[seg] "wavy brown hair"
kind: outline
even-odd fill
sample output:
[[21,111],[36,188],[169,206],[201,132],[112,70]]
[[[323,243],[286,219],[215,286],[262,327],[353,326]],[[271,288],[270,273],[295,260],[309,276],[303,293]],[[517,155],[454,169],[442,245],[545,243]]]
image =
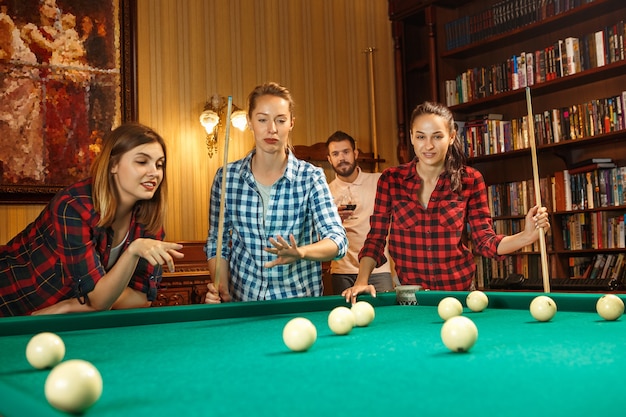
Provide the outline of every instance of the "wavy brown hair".
[[126,123],[108,133],[103,140],[102,150],[91,167],[91,176],[93,180],[93,188],[92,195],[95,209],[101,216],[98,226],[107,227],[113,223],[119,203],[119,194],[111,170],[120,160],[123,154],[138,146],[155,142],[161,145],[165,158],[163,165],[163,177],[161,183],[150,200],[142,200],[137,203],[138,209],[137,221],[145,225],[149,232],[156,233],[162,228],[166,213],[167,180],[166,171],[166,146],[162,137],[149,127],[136,123]]
[[445,160],[445,172],[450,175],[452,191],[459,193],[462,188],[462,177],[466,163],[466,157],[464,153],[463,145],[458,134],[453,114],[445,105],[438,103],[426,101],[416,107],[413,111],[410,118],[411,134],[414,121],[418,116],[431,114],[442,117],[446,122],[450,136],[455,137],[452,143],[448,148]]

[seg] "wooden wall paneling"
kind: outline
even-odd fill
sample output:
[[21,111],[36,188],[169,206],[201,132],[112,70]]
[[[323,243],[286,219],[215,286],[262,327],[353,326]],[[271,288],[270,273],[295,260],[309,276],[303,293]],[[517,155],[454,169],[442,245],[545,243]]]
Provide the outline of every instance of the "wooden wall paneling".
[[[370,151],[370,131],[365,48],[375,47],[376,94],[378,111],[377,120],[380,158],[387,160],[380,169],[398,162],[395,156],[395,97],[391,34],[386,0],[187,0],[137,0],[137,80],[138,120],[152,127],[164,137],[168,150],[169,213],[166,220],[167,238],[173,240],[202,240],[206,237],[209,192],[214,175],[224,159],[221,151],[211,159],[207,156],[204,132],[197,119],[210,94],[232,95],[234,104],[245,108],[247,95],[254,86],[268,80],[278,80],[291,90],[296,101],[296,123],[292,137],[293,145],[309,145],[324,140],[337,129],[345,130],[355,137],[364,151]],[[0,206],[0,238],[5,242],[36,216],[29,212],[18,215],[15,223],[8,224],[6,214],[22,208]],[[253,146],[252,134],[232,129],[229,160],[235,160],[246,154]],[[42,206],[37,204],[34,211],[38,213]],[[219,139],[223,145],[223,131]]]
[[7,205],[0,205],[0,245],[6,244],[9,240],[23,230],[25,226],[34,221],[41,211],[46,206],[43,204],[9,204]]

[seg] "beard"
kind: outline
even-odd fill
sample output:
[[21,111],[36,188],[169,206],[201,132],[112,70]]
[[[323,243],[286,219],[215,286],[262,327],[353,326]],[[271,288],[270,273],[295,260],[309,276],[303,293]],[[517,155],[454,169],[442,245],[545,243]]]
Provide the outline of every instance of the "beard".
[[333,167],[334,170],[339,176],[346,177],[350,176],[355,170],[357,166],[356,161],[352,162],[354,163],[349,163],[345,162]]

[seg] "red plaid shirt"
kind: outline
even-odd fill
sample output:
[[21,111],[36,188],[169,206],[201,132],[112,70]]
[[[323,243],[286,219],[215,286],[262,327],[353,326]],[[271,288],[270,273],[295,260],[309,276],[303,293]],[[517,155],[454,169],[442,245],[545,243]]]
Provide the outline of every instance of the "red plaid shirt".
[[[112,228],[96,227],[100,217],[94,210],[92,196],[92,181],[87,179],[67,188],[56,195],[33,223],[4,246],[0,246],[0,316],[24,315],[75,296],[82,302],[98,281],[105,275],[113,237]],[[160,266],[156,268],[141,258],[129,283],[129,287],[147,294],[149,300],[154,299],[162,271]],[[136,238],[145,237],[161,239],[165,236],[162,230],[155,236],[149,235],[142,224],[137,223],[133,214],[123,251]]]
[[389,252],[394,261],[399,280],[403,284],[420,284],[426,289],[439,290],[469,290],[476,268],[472,253],[462,241],[462,236],[467,224],[475,252],[486,257],[502,259],[506,256],[497,255],[497,247],[504,236],[495,234],[489,209],[485,184],[481,174],[471,167],[465,167],[461,194],[452,193],[449,175],[445,174],[440,176],[426,208],[422,206],[417,197],[422,181],[416,170],[416,159],[412,162],[385,170],[378,182],[374,212],[370,219],[371,228],[358,259],[365,256],[373,258],[380,267],[386,260],[384,254],[385,242],[389,234]]

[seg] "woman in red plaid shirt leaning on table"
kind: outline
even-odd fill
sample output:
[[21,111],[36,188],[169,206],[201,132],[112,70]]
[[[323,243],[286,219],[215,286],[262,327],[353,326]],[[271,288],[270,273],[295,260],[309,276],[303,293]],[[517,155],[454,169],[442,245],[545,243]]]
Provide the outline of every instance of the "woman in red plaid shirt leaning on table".
[[12,316],[34,314],[51,314],[149,306],[156,294],[157,286],[161,278],[161,265],[166,264],[170,270],[174,269],[173,258],[182,258],[181,245],[162,241],[167,192],[165,172],[166,162],[166,150],[164,140],[150,128],[130,122],[117,128],[104,137],[101,151],[91,168],[91,176],[59,192],[35,220],[5,246],[0,246],[0,316]]
[[354,286],[341,292],[348,302],[355,302],[358,294],[367,293],[375,296],[375,288],[367,283],[372,270],[386,261],[383,250],[388,237],[389,252],[394,261],[400,284],[420,284],[424,289],[460,291],[472,289],[476,267],[472,252],[462,243],[462,235],[467,223],[475,252],[485,257],[502,259],[507,255],[539,240],[539,228],[550,228],[546,207],[533,206],[526,215],[524,230],[512,236],[499,235],[494,232],[483,176],[475,169],[465,165],[463,146],[457,134],[452,113],[447,107],[437,103],[424,102],[413,111],[410,122],[410,133],[416,156],[410,163],[385,169],[378,182],[374,212],[370,219],[371,228],[360,254],[359,272]]

